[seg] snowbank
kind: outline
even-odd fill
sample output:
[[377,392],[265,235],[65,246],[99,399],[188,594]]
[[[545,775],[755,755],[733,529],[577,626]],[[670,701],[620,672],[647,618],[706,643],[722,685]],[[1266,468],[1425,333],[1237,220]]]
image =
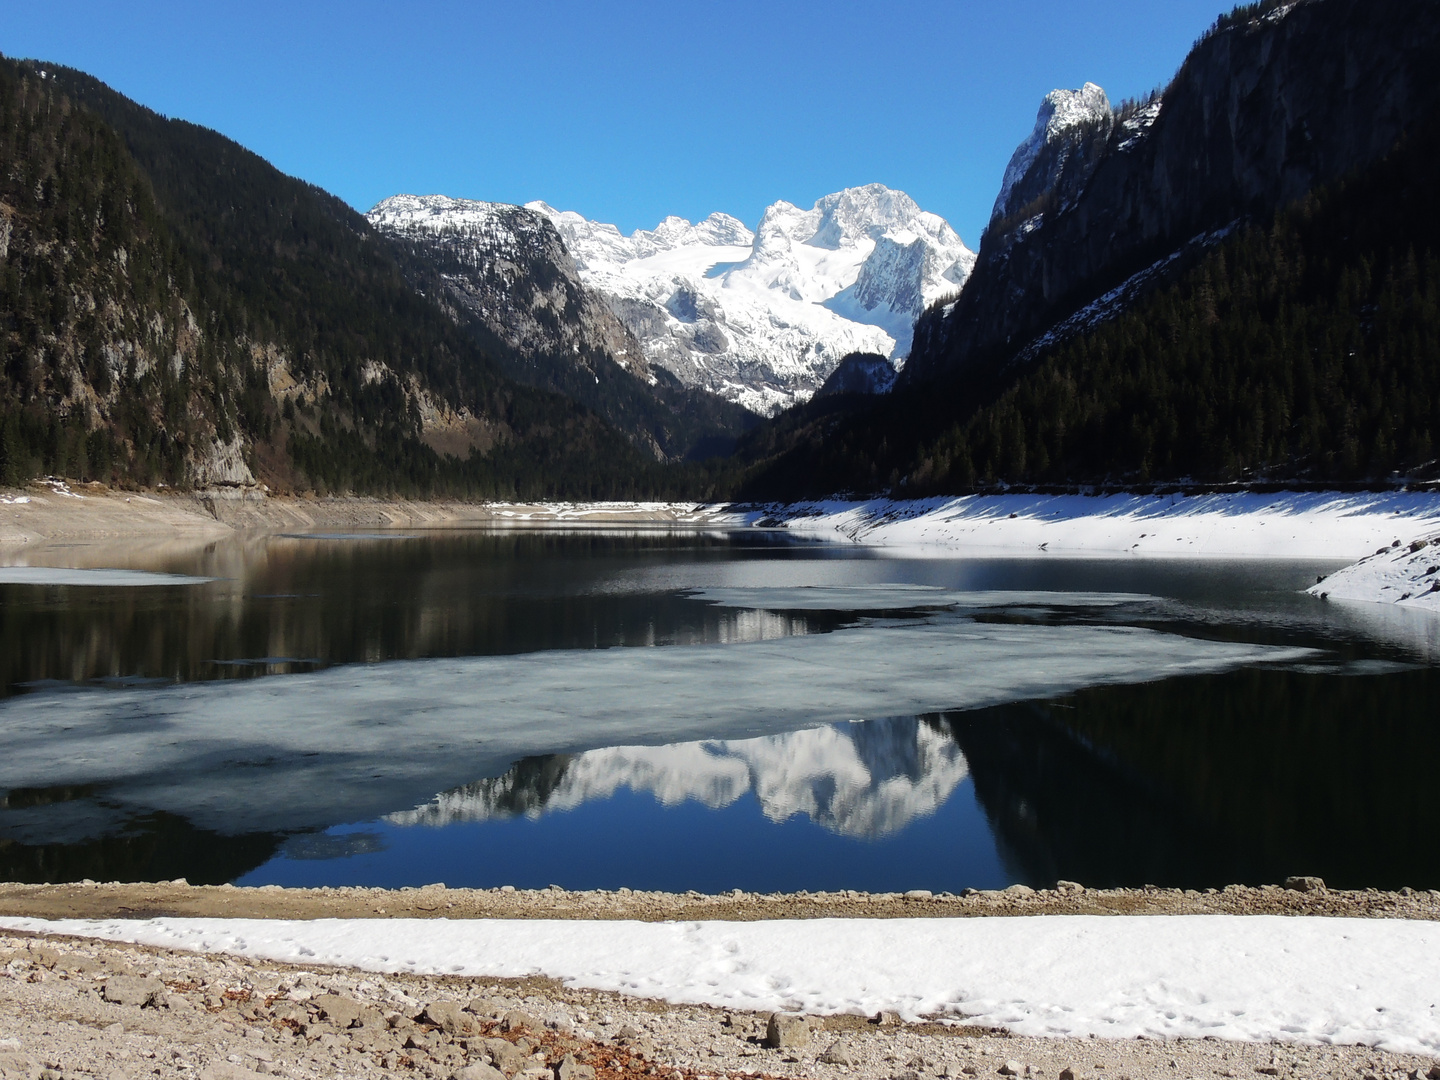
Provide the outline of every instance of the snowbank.
[[1440,534],[1414,540],[1409,544],[1393,543],[1331,575],[1308,590],[1312,594],[1328,599],[1355,600],[1389,604],[1440,613]]
[[1004,556],[1033,555],[1107,556],[1121,554],[1168,558],[1237,558],[1354,559],[1381,546],[1440,531],[1440,493],[1248,493],[1200,495],[998,495],[900,501],[883,499],[854,502],[833,501],[773,507],[753,518],[815,539],[836,540],[950,556],[957,554]]
[[914,919],[840,919],[665,923],[522,920],[329,920],[157,919],[146,921],[0,919],[8,929],[76,935],[311,965],[344,965],[375,971],[510,977],[544,974],[577,986],[667,1000],[744,1009],[863,1013],[893,1008],[908,1018],[941,1014],[1030,1036],[1202,1038],[1368,1044],[1399,1053],[1440,1054],[1440,1005],[1434,973],[1440,966],[1440,924],[1426,921],[1264,916],[1056,916],[1040,918]]

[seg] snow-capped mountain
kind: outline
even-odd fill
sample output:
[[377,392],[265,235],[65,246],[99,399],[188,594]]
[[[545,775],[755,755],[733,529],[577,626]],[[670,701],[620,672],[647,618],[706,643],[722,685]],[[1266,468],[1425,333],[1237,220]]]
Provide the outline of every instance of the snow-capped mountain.
[[992,214],[992,221],[1015,215],[1055,188],[1075,148],[1075,134],[1088,126],[1102,128],[1108,133],[1112,114],[1109,100],[1103,89],[1092,81],[1077,90],[1057,89],[1046,95],[1039,109],[1035,125],[1029,137],[1018,146],[1007,166]]
[[501,777],[444,793],[427,805],[386,817],[397,825],[440,825],[460,821],[483,821],[573,809],[591,800],[607,798],[622,788],[650,792],[662,805],[673,806],[693,799],[712,809],[724,808],[753,792],[767,818],[778,823],[800,814],[840,835],[864,838],[894,835],[915,819],[934,813],[969,775],[968,763],[952,736],[917,719],[909,718],[858,724],[844,724],[744,740],[696,742],[656,747],[634,746],[599,749],[574,756],[526,760]]
[[616,314],[639,341],[649,362],[667,368],[687,385],[698,386],[766,415],[810,398],[846,354],[869,351],[901,360],[909,351],[914,318],[933,300],[961,289],[976,258],[945,220],[920,208],[907,194],[873,184],[827,195],[807,211],[782,200],[768,207],[754,233],[733,217],[717,213],[696,224],[674,217],[626,236],[615,227],[536,202],[526,206],[547,216],[561,233],[585,283],[603,294]]

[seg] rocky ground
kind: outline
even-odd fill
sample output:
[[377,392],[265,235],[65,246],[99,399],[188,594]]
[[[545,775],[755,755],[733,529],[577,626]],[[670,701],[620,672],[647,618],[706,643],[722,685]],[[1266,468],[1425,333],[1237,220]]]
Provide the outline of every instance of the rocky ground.
[[1277,914],[1440,919],[1440,890],[1328,890],[1320,879],[1292,879],[1290,886],[1229,886],[1221,890],[1137,889],[1090,889],[1072,881],[1036,891],[1020,884],[1004,890],[967,890],[964,894],[839,892],[678,894],[629,890],[568,891],[563,889],[448,889],[442,884],[407,889],[192,886],[182,881],[138,884],[94,883],[47,885],[0,883],[0,914],[51,919],[121,917],[373,918],[377,916],[417,918],[560,918],[656,920],[753,919],[842,917],[965,917],[1064,914]]
[[[684,1006],[563,987],[552,981],[385,975],[199,955],[87,940],[0,933],[0,1080],[69,1080],[87,1076],[126,1080],[152,1076],[242,1080],[261,1074],[286,1077],[387,1076],[432,1080],[735,1080],[743,1077],[878,1080],[933,1080],[1005,1075],[1096,1078],[1288,1076],[1440,1080],[1440,1062],[1364,1048],[1188,1041],[1043,1040],[938,1023],[905,1024],[892,1017],[774,1017]],[[1440,916],[1440,892],[1341,892],[1309,879],[1292,881],[1291,887],[1230,888],[1209,894],[1171,890],[1090,890],[1074,884],[1036,892],[1022,888],[963,896],[912,894],[673,895],[630,891],[574,893],[561,890],[309,889],[194,887],[183,884],[0,885],[0,912],[43,917],[157,916],[348,917],[770,918],[845,914],[883,917],[1203,912],[1321,914],[1434,919]]]
[[890,1017],[771,1017],[660,1003],[562,987],[548,980],[474,980],[300,968],[90,941],[0,933],[0,1078],[138,1080],[149,1077],[248,1080],[259,1075],[302,1078],[389,1076],[431,1080],[718,1080],[788,1077],[828,1080],[932,1080],[993,1076],[1080,1077],[1251,1077],[1440,1078],[1436,1061],[1362,1048],[1181,1041],[1040,1040],[941,1024],[906,1025]]

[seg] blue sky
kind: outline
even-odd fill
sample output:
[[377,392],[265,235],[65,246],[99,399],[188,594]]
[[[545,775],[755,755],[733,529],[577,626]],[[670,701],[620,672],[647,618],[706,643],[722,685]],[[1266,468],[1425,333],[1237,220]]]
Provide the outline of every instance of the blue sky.
[[972,247],[978,242],[1009,155],[1031,128],[1040,98],[1052,88],[1096,81],[1117,101],[1168,81],[1193,42],[1229,3],[1219,0],[903,0],[863,3],[771,0],[478,3],[133,2],[49,0],[9,7],[0,28],[0,51],[82,68],[157,111],[214,128],[362,210],[393,192],[434,193],[511,202],[537,199],[633,230],[673,213],[695,220],[718,208],[755,225],[764,206],[781,198],[806,206],[831,190],[876,181],[909,192],[922,206],[948,218]]

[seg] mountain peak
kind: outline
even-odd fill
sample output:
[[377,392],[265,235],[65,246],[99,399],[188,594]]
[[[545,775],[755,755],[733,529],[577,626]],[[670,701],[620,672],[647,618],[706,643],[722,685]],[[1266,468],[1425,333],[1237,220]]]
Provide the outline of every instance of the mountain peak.
[[960,289],[975,259],[946,220],[925,211],[907,194],[875,182],[824,195],[808,210],[782,200],[768,206],[754,234],[729,215],[712,214],[698,225],[670,217],[653,230],[623,237],[613,227],[584,223],[561,227],[589,283],[609,296],[612,307],[645,347],[646,355],[682,380],[766,414],[810,398],[844,356],[858,351],[902,358],[909,351],[914,321],[927,303]]
[[[1043,98],[1032,133],[1016,150],[1007,166],[1001,188],[992,212],[992,221],[1014,215],[1049,186],[1042,177],[1038,179],[1031,175],[1046,149],[1064,141],[1079,129],[1088,124],[1107,122],[1111,115],[1111,106],[1105,91],[1094,82],[1086,82],[1080,89],[1055,89]],[[1059,168],[1045,169],[1047,173],[1058,173]]]

